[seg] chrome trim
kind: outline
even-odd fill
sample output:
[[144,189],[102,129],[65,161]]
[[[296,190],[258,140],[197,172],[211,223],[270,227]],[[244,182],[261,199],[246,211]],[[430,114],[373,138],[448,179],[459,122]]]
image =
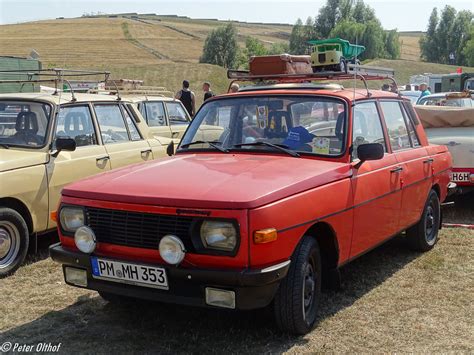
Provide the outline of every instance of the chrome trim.
[[279,269],[285,267],[290,264],[291,260],[288,260],[281,263],[270,266],[261,270],[260,273],[265,273],[274,271]]

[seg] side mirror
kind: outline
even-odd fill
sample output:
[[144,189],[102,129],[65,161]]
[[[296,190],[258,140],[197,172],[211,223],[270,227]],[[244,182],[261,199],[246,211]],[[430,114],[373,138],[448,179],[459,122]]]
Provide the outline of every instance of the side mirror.
[[172,140],[168,145],[166,151],[167,155],[170,156],[174,155],[174,143]]
[[370,160],[379,160],[383,158],[384,156],[384,148],[382,144],[378,143],[365,143],[367,144],[362,144],[357,147],[357,154],[360,161],[357,165],[357,169],[363,162]]
[[52,154],[55,158],[61,151],[75,151],[76,149],[76,142],[74,139],[67,137],[57,137],[55,141],[55,145],[56,151]]

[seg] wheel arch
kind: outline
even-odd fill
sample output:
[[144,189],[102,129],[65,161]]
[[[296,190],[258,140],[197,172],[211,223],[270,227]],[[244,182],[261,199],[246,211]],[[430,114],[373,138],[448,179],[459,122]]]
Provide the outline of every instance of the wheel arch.
[[333,227],[329,223],[325,222],[317,222],[308,229],[305,234],[314,238],[318,241],[319,249],[320,247],[321,258],[323,269],[323,280],[328,277],[331,270],[337,269],[339,261],[339,246],[336,233]]
[[440,197],[441,199],[440,191],[441,193],[440,188],[438,183],[435,183],[432,187],[432,188],[437,194],[439,199]]
[[4,207],[5,208],[9,208],[16,211],[17,212],[23,217],[27,225],[29,234],[31,235],[32,234],[34,229],[33,222],[30,211],[29,210],[27,206],[20,200],[14,198],[8,197],[6,198],[0,198],[0,208]]

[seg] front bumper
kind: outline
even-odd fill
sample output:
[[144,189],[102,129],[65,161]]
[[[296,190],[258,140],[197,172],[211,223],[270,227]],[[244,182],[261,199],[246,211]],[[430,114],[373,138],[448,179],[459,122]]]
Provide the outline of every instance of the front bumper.
[[79,252],[65,249],[58,243],[49,247],[51,259],[63,265],[63,272],[65,265],[86,270],[87,274],[87,289],[112,293],[125,296],[163,302],[204,307],[213,307],[206,304],[205,299],[205,288],[210,287],[235,291],[236,309],[253,309],[265,307],[271,302],[278,288],[280,282],[287,274],[289,267],[289,261],[263,269],[247,269],[239,271],[217,270],[198,269],[194,268],[190,269],[159,265],[166,269],[169,285],[169,290],[163,290],[101,280],[92,277],[92,267],[89,255]]

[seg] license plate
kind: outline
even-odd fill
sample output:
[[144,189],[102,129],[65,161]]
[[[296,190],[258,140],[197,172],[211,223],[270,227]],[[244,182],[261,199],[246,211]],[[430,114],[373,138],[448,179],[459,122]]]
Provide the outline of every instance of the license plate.
[[451,180],[455,182],[467,182],[469,181],[470,173],[468,172],[454,172],[453,171]]
[[164,289],[168,289],[168,283],[165,269],[163,268],[153,266],[110,260],[93,257],[91,258],[92,268],[92,274],[93,278],[136,285],[140,286]]

